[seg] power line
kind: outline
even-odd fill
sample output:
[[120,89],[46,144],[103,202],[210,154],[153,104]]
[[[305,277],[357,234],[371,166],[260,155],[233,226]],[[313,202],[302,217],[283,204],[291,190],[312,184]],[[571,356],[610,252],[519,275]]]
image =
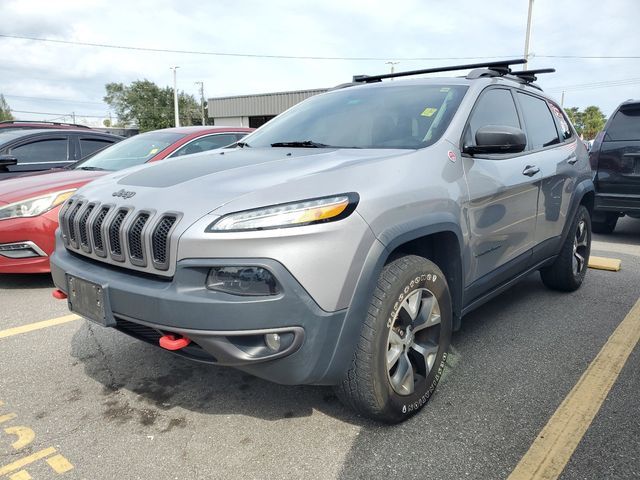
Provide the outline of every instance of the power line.
[[[95,47],[137,51],[201,55],[234,57],[257,58],[284,59],[309,60],[334,60],[357,61],[385,61],[391,59],[403,61],[455,60],[471,59],[514,58],[518,55],[470,56],[440,57],[400,57],[393,55],[386,57],[352,57],[330,56],[310,56],[267,54],[259,54],[227,52],[184,50],[131,46],[74,41],[5,34],[0,34],[0,37],[69,45]],[[580,59],[640,59],[640,55],[544,55],[532,53],[530,57],[539,58]]]
[[84,46],[128,50],[162,53],[170,53],[235,57],[258,58],[283,59],[310,60],[336,60],[359,61],[384,61],[390,58],[405,61],[450,60],[475,59],[502,58],[514,58],[514,55],[492,56],[424,57],[398,57],[394,55],[387,57],[352,57],[310,56],[259,54],[205,51],[180,50],[157,48],[130,46],[62,40],[4,34],[0,34],[0,37],[69,45]]
[[549,87],[544,89],[547,91],[558,91],[563,90],[567,91],[578,90],[584,90],[601,88],[610,87],[614,87],[621,86],[632,85],[640,83],[640,78],[630,78],[628,79],[624,79],[589,83],[561,86]]
[[[54,115],[58,116],[71,117],[72,113],[47,112],[26,111],[17,110],[11,109],[10,111],[14,113],[25,113],[29,114],[50,115]],[[104,118],[109,115],[91,115],[75,113],[75,117],[100,118]]]
[[4,95],[5,98],[12,98],[23,99],[38,100],[49,101],[62,102],[83,104],[87,104],[106,105],[106,102],[88,101],[77,100],[65,98],[36,97],[34,96],[27,96],[4,94]]

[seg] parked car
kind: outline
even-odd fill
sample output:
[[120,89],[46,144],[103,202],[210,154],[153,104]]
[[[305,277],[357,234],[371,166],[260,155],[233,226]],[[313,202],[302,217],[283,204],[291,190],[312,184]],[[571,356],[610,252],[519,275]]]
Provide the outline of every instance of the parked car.
[[595,208],[593,219],[593,231],[599,233],[610,233],[614,231],[619,217],[626,215],[636,218],[640,218],[640,100],[630,100],[621,104],[607,122],[603,130],[596,137],[590,152],[590,160],[593,167],[597,172],[595,182],[596,189]]
[[82,129],[24,129],[8,130],[0,129],[0,180],[5,180],[19,175],[68,166],[76,162],[87,155],[120,141],[123,137]]
[[90,130],[91,128],[87,126],[78,124],[61,122],[38,121],[16,120],[7,120],[5,121],[0,121],[0,127],[1,131],[5,131],[21,129],[44,129],[48,128],[59,129],[86,129]]
[[54,232],[58,225],[59,206],[80,187],[93,180],[110,172],[145,163],[176,157],[210,149],[223,147],[236,142],[253,129],[225,127],[183,127],[154,131],[131,137],[65,169],[20,177],[0,182],[0,273],[41,273],[49,271],[49,256],[54,248]]
[[460,328],[462,316],[538,269],[546,286],[568,292],[580,288],[586,273],[591,241],[590,218],[595,193],[586,150],[562,109],[533,83],[537,71],[512,72],[507,61],[472,70],[466,77],[432,78],[387,82],[380,80],[409,73],[354,78],[355,82],[301,102],[241,141],[238,149],[195,156],[105,177],[77,191],[60,211],[60,228],[51,262],[57,298],[67,298],[71,310],[103,326],[113,328],[193,360],[231,366],[277,383],[334,385],[344,402],[363,414],[387,422],[400,422],[417,412],[430,399],[442,374],[452,331]]

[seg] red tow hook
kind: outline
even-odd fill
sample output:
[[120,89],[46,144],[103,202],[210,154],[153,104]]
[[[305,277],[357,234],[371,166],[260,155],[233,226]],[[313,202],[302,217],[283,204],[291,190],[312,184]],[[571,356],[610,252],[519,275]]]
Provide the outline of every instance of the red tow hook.
[[54,289],[56,290],[53,290],[52,295],[54,298],[61,300],[67,299],[67,294],[65,294],[62,290],[58,289]]
[[179,337],[179,338],[175,335],[163,335],[159,340],[159,345],[163,348],[168,350],[173,351],[179,350],[187,346],[191,343],[190,339],[186,337]]

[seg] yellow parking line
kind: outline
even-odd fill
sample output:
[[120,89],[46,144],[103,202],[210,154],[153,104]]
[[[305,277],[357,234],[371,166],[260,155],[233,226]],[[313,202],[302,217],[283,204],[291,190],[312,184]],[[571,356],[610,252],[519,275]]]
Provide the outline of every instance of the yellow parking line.
[[621,267],[621,260],[612,258],[594,256],[590,256],[589,259],[588,266],[589,268],[605,270],[612,271],[619,271]]
[[0,339],[45,328],[46,328],[78,320],[82,317],[73,314],[48,320],[33,323],[17,327],[9,328],[10,329],[0,330]]
[[539,434],[529,449],[507,480],[552,480],[558,478],[590,425],[620,373],[629,356],[640,339],[640,299],[619,325],[571,391]]
[[51,447],[39,451],[33,454],[23,458],[3,467],[0,467],[0,477],[1,477],[13,471],[19,470],[26,466],[50,455],[56,452],[56,448]]

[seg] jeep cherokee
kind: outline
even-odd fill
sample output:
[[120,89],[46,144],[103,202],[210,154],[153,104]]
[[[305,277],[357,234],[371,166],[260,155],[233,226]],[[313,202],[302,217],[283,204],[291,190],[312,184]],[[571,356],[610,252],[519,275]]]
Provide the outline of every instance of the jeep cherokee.
[[234,150],[194,155],[179,162],[164,162],[106,176],[79,190],[62,208],[56,248],[51,263],[57,298],[66,298],[71,310],[103,326],[113,328],[196,361],[231,366],[280,384],[334,385],[343,401],[366,416],[393,423],[410,417],[428,401],[441,377],[452,332],[460,327],[461,317],[537,269],[547,287],[570,292],[579,288],[586,274],[591,239],[590,216],[594,201],[593,175],[585,148],[561,108],[532,83],[541,71],[513,72],[510,66],[522,60],[398,73],[393,76],[477,67],[464,77],[381,82],[392,75],[354,77],[354,81],[300,103],[243,139]]

